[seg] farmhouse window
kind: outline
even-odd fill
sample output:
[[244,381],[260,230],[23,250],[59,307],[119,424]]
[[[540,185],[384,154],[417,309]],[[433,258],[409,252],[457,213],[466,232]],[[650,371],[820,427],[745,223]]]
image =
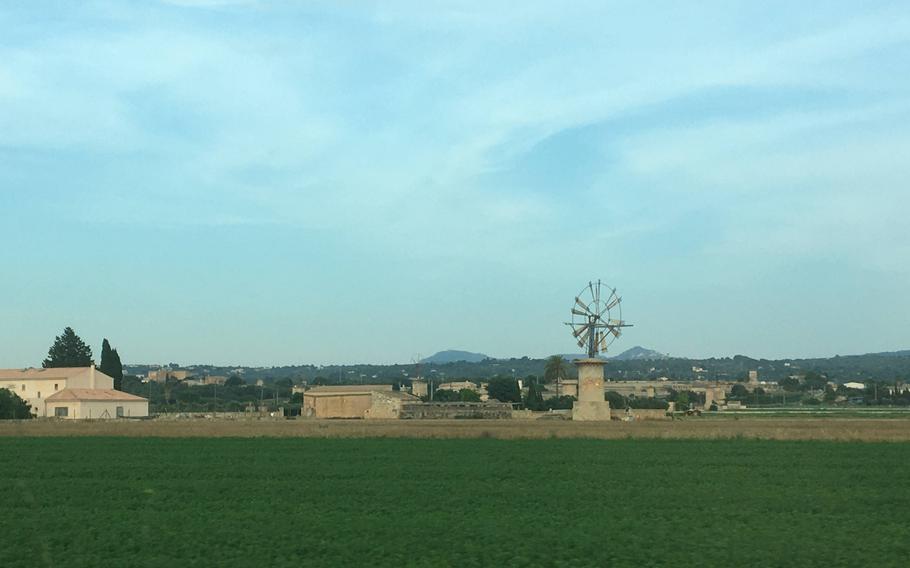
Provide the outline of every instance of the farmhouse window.
[[58,417],[67,417],[68,415],[68,407],[56,407],[55,410],[55,416]]
[[119,417],[123,417],[124,415],[124,410],[122,406],[117,406],[116,409],[116,416]]

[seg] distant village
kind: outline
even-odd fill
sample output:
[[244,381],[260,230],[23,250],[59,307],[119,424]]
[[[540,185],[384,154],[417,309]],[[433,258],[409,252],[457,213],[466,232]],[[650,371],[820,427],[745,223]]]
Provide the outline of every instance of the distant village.
[[[420,359],[409,365],[264,368],[163,365],[121,365],[118,352],[104,340],[100,367],[96,367],[87,345],[69,327],[54,343],[42,367],[0,370],[0,387],[16,400],[4,412],[8,418],[92,419],[206,418],[381,419],[583,419],[578,410],[581,399],[602,404],[595,414],[599,420],[660,420],[699,414],[791,409],[910,407],[910,384],[900,367],[910,356],[886,356],[897,365],[894,379],[837,381],[816,370],[800,369],[800,363],[776,363],[774,380],[768,380],[760,369],[748,369],[734,379],[718,377],[716,360],[725,365],[756,361],[743,359],[707,360],[704,365],[690,365],[683,378],[663,376],[629,379],[619,376],[644,367],[650,375],[662,368],[678,369],[678,359],[595,360],[555,355],[547,359],[526,359],[434,362]],[[588,366],[597,371],[589,377],[582,372]],[[488,376],[477,378],[477,369],[486,369]],[[790,371],[781,378],[780,366]]]

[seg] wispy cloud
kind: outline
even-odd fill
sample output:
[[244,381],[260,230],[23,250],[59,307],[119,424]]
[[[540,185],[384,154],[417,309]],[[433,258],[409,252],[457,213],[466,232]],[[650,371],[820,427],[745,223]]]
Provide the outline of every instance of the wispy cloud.
[[[332,265],[349,277],[368,256],[396,266],[404,283],[428,276],[460,282],[481,261],[491,282],[531,273],[542,293],[598,271],[622,270],[633,287],[670,289],[670,283],[654,283],[663,266],[683,278],[698,278],[699,270],[751,256],[755,270],[778,275],[786,261],[830,257],[847,266],[901,274],[898,259],[907,254],[908,241],[894,229],[908,205],[903,183],[910,144],[910,84],[901,72],[909,55],[910,15],[903,3],[828,7],[719,3],[699,6],[584,3],[560,7],[533,3],[516,12],[512,3],[493,2],[467,9],[460,3],[308,4],[186,0],[127,5],[107,2],[64,6],[53,22],[39,5],[0,16],[0,80],[0,193],[9,204],[0,215],[14,216],[17,207],[103,230],[163,233],[196,227],[226,234],[233,230],[271,236],[273,247],[307,251],[299,266]],[[490,285],[490,303],[508,297],[509,284]],[[582,268],[571,261],[580,257],[593,260]],[[138,236],[138,248],[156,246]],[[685,343],[658,348],[685,351]]]

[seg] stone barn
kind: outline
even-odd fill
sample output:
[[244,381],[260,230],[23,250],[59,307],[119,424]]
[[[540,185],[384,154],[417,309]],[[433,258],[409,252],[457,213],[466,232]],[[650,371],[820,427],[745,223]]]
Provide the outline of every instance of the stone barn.
[[399,417],[402,402],[419,401],[419,398],[405,392],[394,391],[391,385],[341,385],[316,387],[303,393],[303,417],[346,419],[358,419],[367,418],[394,419]]

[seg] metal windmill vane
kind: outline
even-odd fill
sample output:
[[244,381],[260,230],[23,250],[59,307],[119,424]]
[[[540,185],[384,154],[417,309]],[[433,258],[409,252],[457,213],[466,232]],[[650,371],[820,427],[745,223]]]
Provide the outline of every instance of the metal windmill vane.
[[576,295],[574,304],[571,310],[572,321],[564,323],[571,327],[573,336],[581,348],[586,348],[588,358],[596,358],[597,354],[605,352],[611,343],[620,336],[623,328],[633,326],[622,320],[621,299],[616,290],[598,280],[596,283],[591,282]]

